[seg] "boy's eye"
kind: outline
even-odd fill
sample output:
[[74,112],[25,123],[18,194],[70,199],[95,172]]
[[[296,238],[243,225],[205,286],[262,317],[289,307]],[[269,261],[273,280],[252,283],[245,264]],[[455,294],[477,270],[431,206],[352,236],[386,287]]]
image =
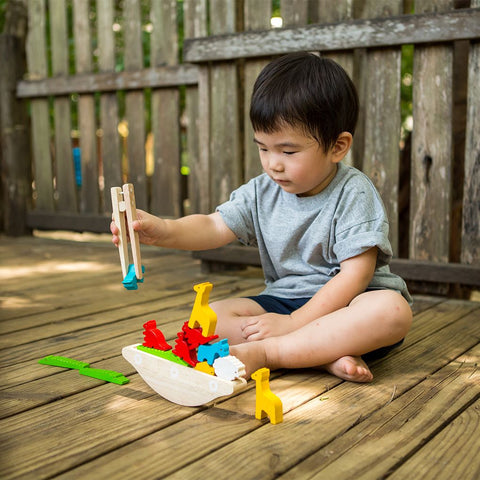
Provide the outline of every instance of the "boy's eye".
[[292,155],[296,153],[295,151],[284,151],[283,153],[286,155]]

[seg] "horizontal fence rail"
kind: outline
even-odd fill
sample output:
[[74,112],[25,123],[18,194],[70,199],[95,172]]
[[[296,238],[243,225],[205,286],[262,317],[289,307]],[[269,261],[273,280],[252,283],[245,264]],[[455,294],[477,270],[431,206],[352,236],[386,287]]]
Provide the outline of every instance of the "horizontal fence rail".
[[33,98],[49,96],[58,96],[79,93],[112,92],[122,90],[136,90],[148,88],[164,88],[182,85],[198,85],[198,66],[185,64],[183,65],[159,67],[145,69],[136,71],[112,72],[60,76],[37,80],[32,79],[20,81],[17,85],[17,98]]
[[189,62],[202,62],[275,55],[298,51],[321,51],[326,52],[345,49],[389,47],[412,43],[419,44],[471,39],[480,37],[480,8],[443,13],[412,15],[366,20],[355,20],[329,25],[324,24],[301,27],[242,33],[187,40],[185,44],[185,60]]

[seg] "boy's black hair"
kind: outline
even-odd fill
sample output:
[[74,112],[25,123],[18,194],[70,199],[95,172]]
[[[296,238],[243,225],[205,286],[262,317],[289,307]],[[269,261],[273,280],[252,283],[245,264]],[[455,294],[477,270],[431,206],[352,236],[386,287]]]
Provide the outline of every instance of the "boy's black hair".
[[342,67],[332,60],[309,53],[302,52],[289,54],[275,59],[262,70],[254,85],[250,109],[250,117],[254,131],[269,133],[277,132],[285,124],[302,129],[305,134],[313,138],[327,151],[334,145],[340,133],[345,131],[354,134],[358,113],[358,97],[354,84]]

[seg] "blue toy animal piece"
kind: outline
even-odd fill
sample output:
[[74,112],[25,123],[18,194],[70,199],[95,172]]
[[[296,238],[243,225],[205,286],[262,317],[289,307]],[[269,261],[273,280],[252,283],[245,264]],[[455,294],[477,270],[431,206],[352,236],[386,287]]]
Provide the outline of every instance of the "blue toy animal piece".
[[[135,272],[134,264],[129,264],[127,274],[122,282],[124,286],[127,290],[137,290],[138,288],[138,282],[143,283],[143,278],[141,279],[137,279]],[[145,271],[145,268],[142,264],[142,273],[146,272]]]
[[215,359],[229,355],[229,347],[227,339],[224,339],[212,344],[207,343],[198,347],[197,355],[197,359],[199,362],[206,361],[209,365],[213,365]]

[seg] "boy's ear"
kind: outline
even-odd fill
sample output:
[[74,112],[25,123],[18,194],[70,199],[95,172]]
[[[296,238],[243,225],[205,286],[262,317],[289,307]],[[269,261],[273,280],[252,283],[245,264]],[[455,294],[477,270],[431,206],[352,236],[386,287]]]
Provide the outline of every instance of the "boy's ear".
[[351,133],[347,132],[342,132],[338,137],[332,149],[332,152],[334,157],[334,161],[337,162],[341,161],[346,155],[350,149],[352,144],[353,138]]

